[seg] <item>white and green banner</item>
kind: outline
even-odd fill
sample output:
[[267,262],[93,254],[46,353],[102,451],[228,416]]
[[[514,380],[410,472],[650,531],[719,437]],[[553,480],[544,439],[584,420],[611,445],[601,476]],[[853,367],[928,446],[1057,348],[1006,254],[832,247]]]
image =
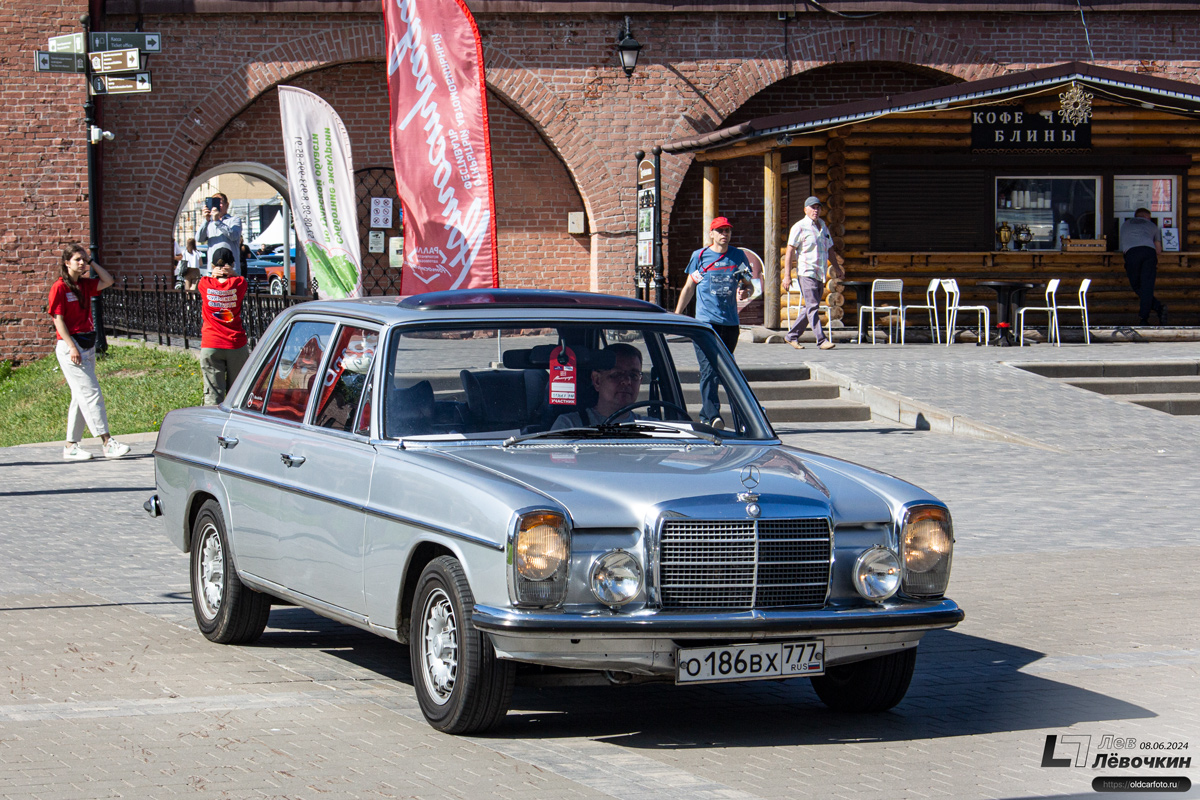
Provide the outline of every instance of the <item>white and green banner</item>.
[[307,258],[311,276],[316,279],[318,294],[323,300],[361,296],[361,256],[350,140],[340,117],[326,101],[311,92],[290,86],[279,86],[278,91],[292,211],[298,238]]

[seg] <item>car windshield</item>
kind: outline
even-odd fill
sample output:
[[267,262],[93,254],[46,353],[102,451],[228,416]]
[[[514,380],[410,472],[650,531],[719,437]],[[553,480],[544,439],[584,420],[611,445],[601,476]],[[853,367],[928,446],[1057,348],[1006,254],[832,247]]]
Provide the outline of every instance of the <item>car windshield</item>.
[[[403,328],[392,331],[383,368],[383,430],[386,438],[445,440],[507,440],[508,445],[536,439],[542,441],[601,438],[706,440],[763,439],[775,437],[727,350],[709,328],[678,325],[581,324],[573,323]],[[707,405],[702,397],[701,385],[710,387]]]

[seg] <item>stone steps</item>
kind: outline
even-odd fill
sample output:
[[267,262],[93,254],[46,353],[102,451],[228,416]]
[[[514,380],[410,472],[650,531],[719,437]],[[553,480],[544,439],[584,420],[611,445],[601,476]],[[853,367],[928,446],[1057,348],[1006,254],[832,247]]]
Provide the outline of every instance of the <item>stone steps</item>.
[[1122,395],[1118,399],[1175,415],[1200,415],[1200,393],[1159,393],[1157,394],[1142,394]]
[[1146,361],[1142,362],[1071,362],[1023,364],[1021,368],[1042,376],[1060,380],[1073,386],[1106,395],[1122,401],[1140,405],[1174,415],[1200,415],[1200,361]]
[[[804,365],[775,367],[769,366],[747,366],[743,370],[754,392],[772,423],[868,421],[872,418],[870,406],[842,398],[840,387],[833,383],[812,380],[809,368]],[[688,404],[700,402],[697,372],[680,372]]]

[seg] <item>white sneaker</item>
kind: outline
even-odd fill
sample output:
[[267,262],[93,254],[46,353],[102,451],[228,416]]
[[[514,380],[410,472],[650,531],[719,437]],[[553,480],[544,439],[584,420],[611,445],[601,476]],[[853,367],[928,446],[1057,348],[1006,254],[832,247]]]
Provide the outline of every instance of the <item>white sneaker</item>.
[[111,437],[102,448],[104,457],[111,459],[119,458],[129,453],[131,448],[127,445],[116,440]]
[[73,442],[63,448],[63,458],[67,460],[78,461],[89,460],[93,458],[93,454],[88,451],[81,448],[78,443]]

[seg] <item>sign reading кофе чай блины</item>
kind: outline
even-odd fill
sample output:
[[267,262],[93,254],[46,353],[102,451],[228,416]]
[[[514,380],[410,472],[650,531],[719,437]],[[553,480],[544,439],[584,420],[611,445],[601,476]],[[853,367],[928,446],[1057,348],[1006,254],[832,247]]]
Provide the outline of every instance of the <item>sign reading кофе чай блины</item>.
[[971,127],[972,151],[979,152],[1062,152],[1091,150],[1091,120],[1073,126],[1057,110],[1029,111],[1017,106],[995,106],[971,110]]

